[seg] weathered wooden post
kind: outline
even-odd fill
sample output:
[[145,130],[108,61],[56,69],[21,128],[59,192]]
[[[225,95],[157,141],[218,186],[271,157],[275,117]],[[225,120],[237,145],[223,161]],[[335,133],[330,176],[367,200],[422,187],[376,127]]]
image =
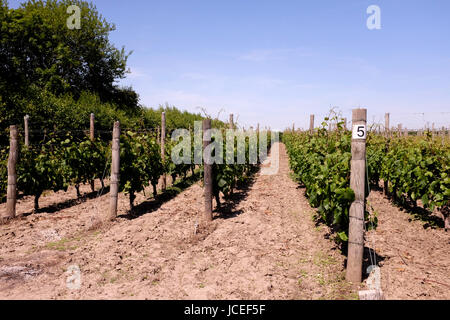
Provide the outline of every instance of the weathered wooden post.
[[[166,119],[165,112],[162,112],[161,117],[161,154],[162,162],[165,163],[165,148],[166,128]],[[166,173],[164,173],[162,177],[162,184],[161,188],[163,191],[166,190]]]
[[[95,139],[95,118],[94,113],[91,113],[90,116],[90,140],[93,142]],[[91,190],[93,193],[95,190],[95,180],[92,179],[90,182]]]
[[229,117],[229,123],[230,129],[234,129],[234,121],[233,117],[234,118],[233,114],[230,114]]
[[310,130],[309,128],[310,134],[313,134],[314,130],[314,114],[313,114],[311,115],[310,116]]
[[390,113],[385,113],[385,137],[387,138],[389,136],[390,126]]
[[6,212],[3,218],[8,218],[6,219],[14,218],[16,214],[16,206],[17,184],[17,179],[16,166],[18,158],[18,133],[16,125],[10,125],[10,146],[7,171],[8,172],[7,187],[7,199]]
[[[203,153],[204,175],[204,192],[205,204],[204,219],[208,222],[212,221],[212,204],[213,188],[212,184],[213,180],[212,173],[212,158],[210,152],[205,152],[207,147],[208,147],[211,141],[211,119],[203,119]],[[232,123],[230,120],[230,126]],[[209,147],[207,150],[210,150]]]
[[351,151],[352,155],[351,162],[350,188],[355,192],[355,199],[350,208],[349,217],[349,230],[348,251],[346,279],[351,282],[358,283],[362,281],[362,269],[364,242],[364,223],[365,201],[366,153],[366,131],[367,109],[354,109],[352,113],[352,127],[353,125]]
[[344,131],[347,131],[347,118],[345,118],[343,119],[344,125]]
[[94,141],[95,137],[95,125],[94,121],[95,123],[95,118],[94,113],[91,113],[90,116],[90,140],[93,141]]
[[110,218],[111,220],[115,219],[117,215],[118,195],[120,176],[120,122],[116,121],[114,124],[113,130],[112,149],[111,177],[110,188]]
[[28,148],[29,144],[29,115],[25,115],[24,120],[24,129],[25,139],[24,143]]

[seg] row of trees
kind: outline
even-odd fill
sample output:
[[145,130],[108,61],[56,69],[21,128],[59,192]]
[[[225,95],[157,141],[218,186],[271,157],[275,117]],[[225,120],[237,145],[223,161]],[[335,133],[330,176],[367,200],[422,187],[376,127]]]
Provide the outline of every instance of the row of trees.
[[[6,144],[8,125],[21,123],[24,115],[29,114],[40,129],[54,130],[63,129],[82,129],[90,112],[96,113],[100,129],[110,130],[114,118],[132,124],[142,117],[143,109],[139,104],[139,97],[131,88],[118,86],[116,82],[127,75],[127,59],[130,54],[123,48],[116,48],[109,40],[109,33],[116,27],[104,19],[93,5],[85,1],[73,0],[31,0],[23,2],[18,9],[11,9],[6,0],[0,0],[0,144]],[[71,5],[77,5],[81,10],[81,28],[72,30],[67,27],[67,8]],[[149,113],[144,119],[153,119]]]

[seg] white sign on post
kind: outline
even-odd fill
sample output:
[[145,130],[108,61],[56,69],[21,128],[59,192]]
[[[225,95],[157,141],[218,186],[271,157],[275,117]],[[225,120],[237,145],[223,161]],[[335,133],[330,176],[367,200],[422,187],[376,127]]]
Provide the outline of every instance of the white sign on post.
[[366,139],[366,134],[367,136],[366,130],[366,126],[364,125],[355,125],[353,126],[352,139]]

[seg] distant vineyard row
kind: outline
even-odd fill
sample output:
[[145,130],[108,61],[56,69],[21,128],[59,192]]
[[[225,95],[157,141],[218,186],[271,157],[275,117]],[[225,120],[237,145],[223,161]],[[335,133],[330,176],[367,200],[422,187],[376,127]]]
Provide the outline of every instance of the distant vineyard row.
[[[18,192],[23,195],[30,195],[35,197],[35,210],[39,209],[39,197],[47,190],[57,191],[62,190],[67,191],[68,187],[72,185],[76,188],[78,197],[80,184],[88,183],[100,178],[103,186],[103,179],[110,176],[111,158],[111,143],[98,139],[91,141],[88,137],[80,138],[68,134],[65,136],[49,135],[46,140],[32,146],[26,146],[20,143],[19,160],[17,166],[17,184]],[[178,143],[166,137],[165,148],[165,162],[161,156],[161,150],[157,136],[154,132],[142,133],[127,131],[120,135],[120,178],[119,191],[128,194],[130,199],[130,205],[132,209],[136,193],[141,191],[147,186],[152,185],[154,196],[157,192],[156,188],[159,178],[164,174],[170,175],[174,182],[177,177],[185,177],[190,170],[193,174],[196,166],[192,160],[190,164],[175,164],[171,159],[172,148]],[[227,198],[232,192],[238,182],[246,178],[256,168],[256,164],[249,164],[249,149],[260,147],[250,145],[249,140],[245,138],[245,151],[246,159],[245,164],[213,164],[213,192],[217,200],[221,192]],[[7,182],[7,169],[8,149],[0,150],[0,200],[4,201],[6,196]],[[201,152],[203,147],[192,144],[190,156],[194,160],[194,152]],[[236,158],[239,146],[234,139],[234,153]],[[226,141],[223,141],[223,153],[227,152]],[[191,141],[197,141],[192,137],[195,133],[191,132]]]

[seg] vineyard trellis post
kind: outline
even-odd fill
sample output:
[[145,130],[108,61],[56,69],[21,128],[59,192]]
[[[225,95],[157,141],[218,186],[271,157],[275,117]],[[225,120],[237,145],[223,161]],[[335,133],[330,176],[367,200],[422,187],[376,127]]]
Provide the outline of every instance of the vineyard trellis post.
[[343,119],[344,125],[344,131],[347,131],[347,118],[345,118]]
[[230,129],[234,129],[234,122],[233,118],[234,118],[233,114],[230,114],[229,117],[229,123]]
[[[91,113],[90,116],[90,140],[93,142],[95,139],[95,117],[94,113]],[[93,178],[90,182],[91,190],[93,193],[95,190],[95,181]]]
[[111,171],[110,194],[110,219],[112,220],[116,218],[117,214],[118,195],[120,176],[120,122],[116,121],[113,128],[112,145],[112,154]]
[[350,208],[349,217],[349,236],[348,245],[347,268],[346,276],[347,280],[353,283],[358,283],[362,281],[362,267],[364,243],[364,223],[365,201],[366,158],[366,135],[367,109],[361,109],[360,108],[352,110],[352,124],[351,163],[350,186],[355,194],[355,199]]
[[24,118],[24,131],[25,139],[24,143],[27,148],[29,145],[29,125],[28,127],[29,121],[29,115],[25,115]]
[[[211,141],[211,119],[203,119],[203,153],[204,175],[204,190],[205,206],[204,217],[206,222],[212,221],[212,204],[213,188],[212,184],[213,180],[212,174],[211,153],[209,152],[205,152],[206,150],[211,151],[208,147]],[[231,116],[229,120],[232,120]],[[229,124],[232,125],[232,123]]]
[[390,113],[385,113],[385,137],[387,138],[389,136],[390,126]]
[[90,140],[93,141],[94,141],[95,137],[95,125],[94,121],[95,123],[95,118],[94,113],[91,113],[90,116]]
[[315,117],[313,113],[311,116],[310,114],[310,134],[313,134],[314,128],[314,117]]
[[[166,128],[166,117],[165,112],[162,112],[161,117],[161,156],[163,164],[165,164],[165,148]],[[161,188],[164,192],[166,189],[166,174],[164,173],[162,177],[162,184]]]
[[8,170],[7,195],[7,200],[6,213],[5,218],[14,218],[16,214],[16,207],[17,185],[17,179],[16,166],[18,158],[18,135],[17,126],[11,124],[10,129],[10,147],[9,154],[7,172]]

